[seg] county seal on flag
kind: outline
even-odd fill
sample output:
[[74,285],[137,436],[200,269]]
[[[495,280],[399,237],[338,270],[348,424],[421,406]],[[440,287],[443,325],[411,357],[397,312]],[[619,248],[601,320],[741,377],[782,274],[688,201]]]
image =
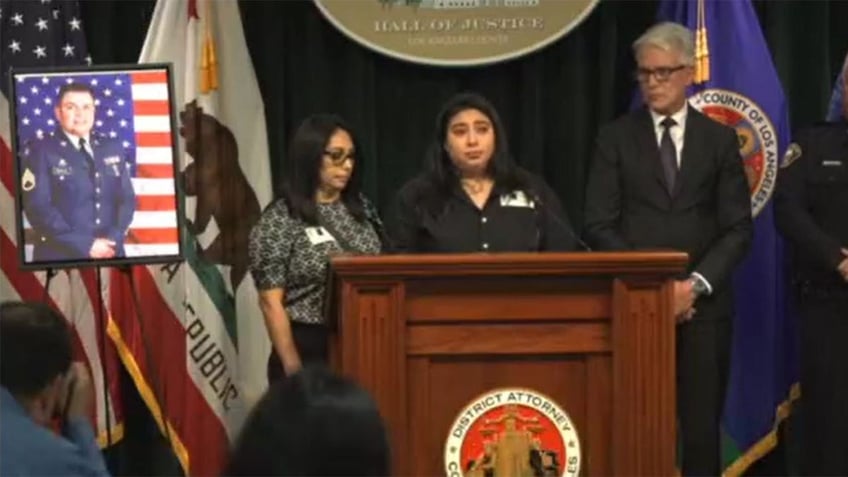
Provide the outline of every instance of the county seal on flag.
[[581,461],[580,444],[577,432],[569,416],[560,405],[547,396],[533,390],[520,388],[504,388],[493,390],[470,401],[458,414],[450,429],[444,453],[446,475],[453,477],[476,477],[510,475],[568,476],[574,477],[579,474]]
[[710,88],[696,94],[690,98],[691,105],[710,118],[735,129],[738,138],[740,154],[742,158],[751,196],[752,214],[756,217],[769,200],[776,184],[779,162],[777,133],[771,120],[761,107],[751,99],[741,94],[724,89]]

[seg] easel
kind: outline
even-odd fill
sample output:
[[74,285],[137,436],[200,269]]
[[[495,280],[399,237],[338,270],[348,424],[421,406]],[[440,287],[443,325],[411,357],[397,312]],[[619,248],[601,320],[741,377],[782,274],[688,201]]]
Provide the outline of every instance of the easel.
[[97,297],[97,307],[98,319],[101,324],[98,328],[99,336],[99,351],[100,355],[101,371],[103,382],[103,403],[107,446],[112,445],[111,422],[111,415],[109,403],[109,383],[106,365],[106,337],[107,319],[104,315],[105,305],[103,301],[101,274],[101,266],[95,266]]
[[[109,404],[109,383],[106,365],[105,353],[106,333],[107,322],[104,316],[104,305],[102,293],[101,266],[95,266],[95,274],[97,293],[97,298],[94,307],[96,307],[97,318],[102,325],[98,327],[98,351],[100,355],[100,367],[103,383],[103,412],[105,423],[107,447],[113,443],[111,428],[112,419],[111,410]],[[42,298],[42,302],[46,303],[50,297],[49,292],[50,285],[52,280],[58,273],[56,269],[48,267],[45,271],[46,276]],[[71,322],[69,327],[74,328],[75,324]]]
[[51,268],[47,268],[45,272],[46,272],[46,278],[41,302],[47,302],[49,295],[49,289],[50,283],[53,277],[58,273],[55,269]]
[[[127,276],[130,285],[133,307],[141,336],[146,362],[153,382],[151,389],[160,407],[163,433],[169,448],[173,449],[169,426],[166,421],[167,411],[165,384],[159,377],[158,369],[151,359],[152,354],[141,310],[141,305],[131,265],[117,267],[120,272]],[[111,426],[113,418],[109,404],[110,400],[109,385],[106,362],[106,346],[108,319],[104,314],[105,304],[103,298],[102,288],[101,265],[96,265],[95,270],[95,276],[97,292],[96,308],[97,318],[101,324],[98,328],[98,351],[100,355],[100,367],[103,383],[103,412],[105,423],[107,446],[113,444]],[[58,272],[52,268],[47,267],[42,302],[47,302],[49,298],[49,288],[52,280]],[[74,327],[73,322],[70,327]]]

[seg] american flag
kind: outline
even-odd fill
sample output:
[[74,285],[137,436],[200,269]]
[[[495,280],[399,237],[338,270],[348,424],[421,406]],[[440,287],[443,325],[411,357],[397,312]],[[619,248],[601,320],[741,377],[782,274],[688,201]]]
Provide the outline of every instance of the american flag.
[[[119,141],[125,150],[137,199],[136,209],[125,245],[127,257],[177,255],[179,251],[168,89],[166,69],[160,68],[145,68],[132,71],[105,71],[70,73],[44,73],[15,75],[14,95],[16,104],[17,134],[19,149],[29,142],[54,134],[61,134],[53,112],[60,88],[66,84],[76,83],[88,85],[94,93],[96,112],[93,134]],[[31,253],[28,239],[27,254]]]
[[[91,58],[88,54],[78,2],[74,1],[32,0],[1,0],[0,5],[0,18],[2,29],[0,36],[2,43],[2,70],[4,79],[8,78],[8,72],[11,67],[56,66],[91,64]],[[9,83],[5,81],[2,86],[4,92]]]
[[95,311],[101,302],[93,269],[65,270],[52,279],[49,292],[45,292],[45,273],[24,271],[18,267],[18,247],[15,220],[15,191],[19,181],[14,176],[13,156],[11,152],[9,70],[13,67],[42,67],[90,64],[77,2],[41,0],[16,1],[0,0],[0,67],[3,73],[0,82],[0,194],[0,300],[46,301],[61,312],[73,328],[75,359],[84,361],[91,372],[96,389],[96,408],[93,416],[99,441],[103,447],[119,440],[123,432],[119,393],[118,363],[114,347],[101,332],[106,325]]
[[58,126],[54,113],[60,88],[65,84],[78,83],[88,85],[94,92],[97,115],[92,133],[121,141],[123,146],[127,152],[130,163],[134,165],[135,145],[131,84],[131,80],[128,74],[115,74],[111,75],[83,73],[55,75],[51,74],[17,75],[15,90],[16,113],[18,127],[17,132],[19,148],[30,141],[43,138],[58,132]]

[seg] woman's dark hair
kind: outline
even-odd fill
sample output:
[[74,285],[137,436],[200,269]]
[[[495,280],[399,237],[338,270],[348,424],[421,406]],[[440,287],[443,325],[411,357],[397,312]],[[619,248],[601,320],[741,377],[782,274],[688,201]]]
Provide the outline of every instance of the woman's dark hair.
[[491,121],[495,138],[495,144],[493,154],[487,166],[487,172],[498,187],[509,190],[524,189],[530,186],[511,156],[506,132],[497,110],[488,100],[481,95],[473,92],[463,92],[453,96],[444,104],[436,119],[435,134],[426,156],[424,178],[427,184],[426,192],[420,203],[430,215],[436,216],[442,212],[446,202],[460,178],[445,147],[450,122],[453,117],[462,111],[473,109],[480,111]]
[[341,193],[341,200],[356,220],[361,221],[365,219],[360,192],[359,177],[362,164],[362,152],[352,130],[341,117],[331,114],[316,114],[308,117],[301,123],[293,135],[286,160],[283,164],[280,192],[292,215],[311,225],[318,225],[318,220],[315,194],[320,184],[320,172],[327,145],[332,135],[339,130],[344,130],[350,135],[357,154],[351,177],[345,188]]
[[0,338],[2,342],[0,349],[0,384],[14,395],[31,397],[40,392],[58,376],[67,372],[71,366],[72,358],[71,335],[66,321],[54,310],[46,304],[35,302],[3,302],[0,306]]
[[368,393],[352,381],[334,374],[322,367],[307,367],[290,377],[274,382],[249,416],[237,441],[225,474],[231,476],[273,475],[286,476],[390,476],[390,455],[385,428],[375,403]]

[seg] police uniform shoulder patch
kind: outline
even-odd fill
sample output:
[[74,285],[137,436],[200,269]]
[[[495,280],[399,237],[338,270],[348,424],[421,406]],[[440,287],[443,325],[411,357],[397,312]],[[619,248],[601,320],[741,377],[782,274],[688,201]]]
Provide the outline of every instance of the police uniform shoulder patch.
[[28,192],[33,190],[36,186],[36,178],[32,171],[27,167],[21,177],[21,184],[22,190]]
[[783,157],[781,168],[787,168],[798,159],[802,156],[802,150],[799,144],[792,142],[788,147]]

